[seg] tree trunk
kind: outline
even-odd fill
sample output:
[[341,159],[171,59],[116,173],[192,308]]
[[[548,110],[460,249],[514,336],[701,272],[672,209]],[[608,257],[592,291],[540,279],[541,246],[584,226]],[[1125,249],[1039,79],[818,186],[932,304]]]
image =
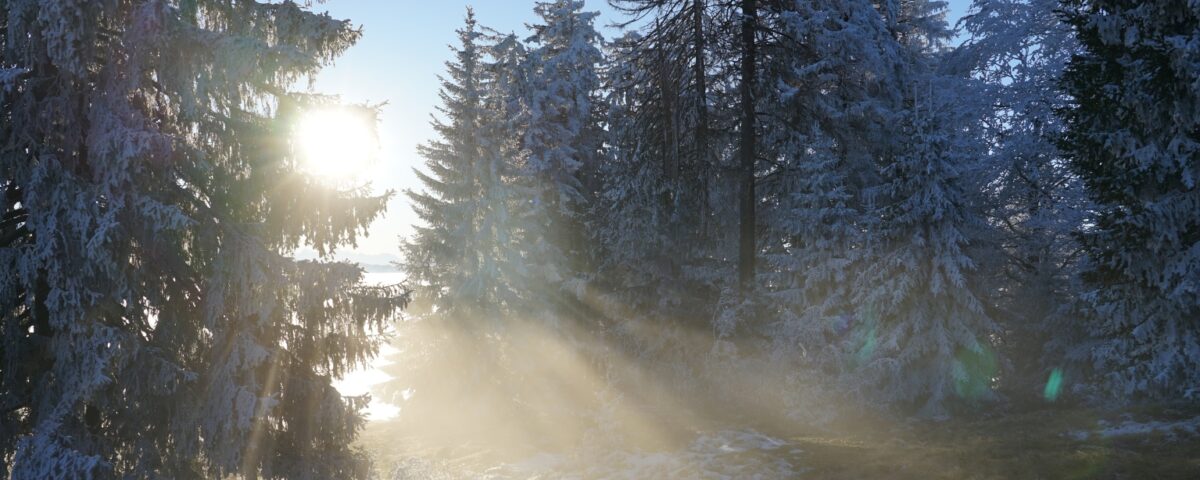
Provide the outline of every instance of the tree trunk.
[[693,7],[693,39],[694,53],[693,74],[695,78],[697,119],[695,136],[696,150],[694,171],[699,177],[700,188],[699,207],[699,224],[698,229],[702,239],[707,237],[709,218],[709,184],[711,172],[708,146],[709,142],[709,125],[707,101],[707,87],[705,55],[706,45],[703,21],[706,8],[705,0],[694,0]]
[[740,96],[742,113],[739,148],[741,169],[739,263],[738,261],[739,286],[744,293],[750,290],[755,274],[755,219],[756,211],[754,171],[756,151],[754,88],[756,68],[756,47],[755,43],[757,16],[757,0],[742,0],[742,19],[741,40],[742,46]]

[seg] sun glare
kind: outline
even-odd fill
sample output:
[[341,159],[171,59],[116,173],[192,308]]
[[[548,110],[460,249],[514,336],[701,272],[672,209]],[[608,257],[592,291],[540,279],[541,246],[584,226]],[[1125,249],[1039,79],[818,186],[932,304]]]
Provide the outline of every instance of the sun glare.
[[378,152],[379,144],[371,118],[365,113],[349,108],[331,108],[311,111],[303,116],[296,130],[296,140],[303,170],[317,177],[341,182],[355,179],[363,175],[367,167]]

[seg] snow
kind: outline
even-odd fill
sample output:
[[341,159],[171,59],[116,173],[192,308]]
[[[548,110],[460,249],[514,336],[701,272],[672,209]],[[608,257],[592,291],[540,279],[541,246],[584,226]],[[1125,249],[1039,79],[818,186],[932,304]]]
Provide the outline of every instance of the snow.
[[428,460],[410,459],[403,461],[393,473],[392,480],[457,478],[468,477],[493,480],[522,479],[575,479],[634,480],[656,478],[683,480],[718,479],[764,479],[794,478],[806,472],[797,459],[803,450],[787,448],[788,442],[750,429],[700,433],[690,444],[677,449],[637,450],[609,444],[586,447],[575,453],[538,453],[521,460],[495,466],[478,473],[470,473]]
[[802,451],[784,449],[788,442],[751,430],[725,430],[700,434],[690,445],[680,450],[655,451],[615,449],[580,464],[579,460],[560,462],[552,470],[536,472],[549,478],[561,476],[569,478],[628,479],[659,478],[686,479],[768,479],[796,477],[806,471],[793,460]]
[[1098,422],[1098,428],[1091,431],[1078,430],[1069,432],[1066,434],[1073,439],[1082,441],[1092,437],[1107,438],[1138,436],[1145,436],[1153,434],[1161,434],[1170,439],[1177,439],[1183,437],[1193,437],[1200,436],[1200,416],[1188,419],[1170,420],[1136,421],[1129,418],[1118,423],[1102,420]]

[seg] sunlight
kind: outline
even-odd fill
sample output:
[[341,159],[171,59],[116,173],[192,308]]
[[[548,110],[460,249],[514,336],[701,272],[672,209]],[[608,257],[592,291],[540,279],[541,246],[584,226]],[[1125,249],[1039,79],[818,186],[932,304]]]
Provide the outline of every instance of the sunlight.
[[[370,365],[352,371],[334,383],[335,387],[342,395],[351,396],[356,396],[370,393],[372,386],[390,380],[389,376],[380,369],[390,363],[388,359],[398,352],[395,348],[387,344],[382,344],[378,356],[373,359]],[[380,398],[373,398],[365,412],[368,419],[375,421],[386,420],[396,417],[400,410],[398,406],[387,402]]]
[[343,107],[318,109],[305,114],[297,126],[295,134],[303,171],[316,177],[337,182],[353,180],[363,175],[378,152],[379,142],[373,120],[365,109],[359,109]]

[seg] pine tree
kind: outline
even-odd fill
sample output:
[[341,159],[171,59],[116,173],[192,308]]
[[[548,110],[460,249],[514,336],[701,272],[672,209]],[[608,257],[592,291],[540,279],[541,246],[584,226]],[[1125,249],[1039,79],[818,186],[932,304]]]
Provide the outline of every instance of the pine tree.
[[527,47],[513,34],[499,34],[485,28],[487,42],[484,46],[490,61],[485,61],[483,74],[484,86],[484,111],[481,134],[485,142],[485,159],[484,168],[487,172],[483,202],[492,209],[484,227],[490,231],[489,239],[495,266],[500,272],[501,281],[510,285],[512,292],[503,302],[504,310],[511,312],[526,307],[529,303],[530,296],[525,286],[530,280],[530,265],[527,246],[532,242],[530,229],[522,227],[521,221],[532,207],[528,202],[535,194],[535,187],[526,174],[525,165],[529,157],[521,137],[530,117],[524,92],[529,88]]
[[588,236],[585,226],[597,188],[597,171],[602,153],[601,103],[598,98],[600,76],[599,71],[604,61],[601,50],[602,38],[593,26],[597,13],[583,11],[584,2],[577,0],[558,0],[550,2],[536,2],[534,10],[541,22],[531,26],[528,78],[525,101],[529,112],[522,145],[526,153],[523,174],[534,182],[534,195],[525,214],[525,229],[529,234],[529,248],[533,278],[543,284],[530,288],[547,296],[539,310],[548,316],[547,321],[556,322],[556,305],[563,301],[562,290],[565,283],[593,262],[584,242]]
[[916,407],[922,416],[943,417],[955,398],[971,400],[990,397],[998,365],[991,344],[996,328],[986,309],[979,279],[977,241],[988,234],[980,211],[974,172],[984,151],[979,134],[979,122],[969,100],[977,92],[974,83],[965,77],[939,72],[948,31],[940,15],[941,2],[902,1],[899,11],[885,12],[903,60],[896,78],[902,89],[903,102],[892,118],[900,131],[892,135],[891,152],[880,158],[881,183],[868,189],[866,196],[872,223],[864,226],[872,234],[866,249],[869,258],[856,286],[857,311],[849,335],[857,350],[849,360],[850,383],[887,403]]
[[996,240],[1004,254],[980,268],[995,274],[990,289],[998,294],[994,301],[1003,330],[1003,356],[1013,363],[1013,372],[1001,382],[1025,397],[1043,394],[1042,384],[1052,369],[1064,366],[1064,354],[1072,354],[1079,336],[1077,322],[1068,321],[1068,306],[1075,294],[1079,247],[1071,235],[1081,224],[1087,207],[1080,182],[1070,170],[1055,144],[1065,127],[1056,112],[1070,100],[1058,83],[1069,59],[1080,50],[1070,27],[1059,18],[1057,0],[976,0],[960,24],[970,36],[953,54],[955,63],[977,75],[986,84],[979,97],[985,103],[980,113],[989,150],[982,173],[986,176],[990,224],[996,225]]
[[642,34],[631,32],[613,41],[611,47],[612,67],[607,71],[606,82],[613,86],[606,99],[610,116],[607,133],[611,159],[600,166],[601,185],[595,214],[599,218],[590,241],[603,248],[597,272],[611,286],[605,289],[623,293],[628,288],[627,301],[641,309],[665,308],[679,302],[678,284],[672,278],[676,249],[672,247],[676,239],[671,234],[673,201],[668,182],[667,163],[661,160],[665,154],[660,115],[653,113],[661,83],[651,80],[649,73],[654,71],[648,56],[641,53]]
[[[0,181],[5,194],[0,231],[0,456],[0,469],[16,479],[49,478],[367,478],[366,454],[350,446],[363,422],[364,398],[342,398],[330,382],[375,355],[379,331],[405,299],[397,288],[364,288],[361,269],[351,264],[291,260],[288,255],[304,244],[324,254],[351,243],[383,209],[387,198],[320,182],[300,171],[292,135],[300,113],[336,102],[332,98],[287,91],[288,86],[314,74],[360,36],[350,23],[311,13],[290,2],[6,2],[0,18],[3,41],[0,76]],[[373,118],[371,108],[355,109]]]
[[1087,257],[1082,278],[1087,285],[1088,325],[1097,343],[1093,348],[1093,364],[1102,388],[1119,397],[1196,398],[1200,393],[1200,322],[1200,191],[1197,187],[1200,164],[1200,91],[1196,82],[1200,68],[1200,16],[1193,3],[1182,1],[1134,2],[1097,0],[1064,2],[1070,20],[1084,51],[1072,59],[1062,81],[1075,103],[1063,111],[1067,130],[1061,147],[1097,208],[1078,235]]
[[520,150],[515,133],[524,114],[517,94],[522,87],[523,49],[510,37],[501,37],[495,45],[480,45],[486,34],[477,26],[473,11],[468,8],[465,25],[457,31],[460,43],[442,81],[440,118],[434,118],[433,125],[439,136],[419,149],[426,162],[426,171],[415,171],[425,189],[407,192],[423,225],[415,226],[416,234],[403,244],[403,269],[417,286],[416,297],[427,308],[401,332],[397,346],[401,353],[388,371],[394,378],[382,387],[382,394],[403,405],[404,421],[445,421],[443,414],[450,407],[461,411],[456,423],[442,426],[447,429],[480,423],[500,413],[483,409],[483,402],[506,397],[507,365],[502,362],[506,330],[518,311],[524,311],[529,301],[523,232],[518,222],[528,190],[517,181]]
[[[949,401],[956,398],[975,399],[989,397],[997,366],[990,339],[997,329],[985,309],[972,243],[985,230],[973,199],[969,172],[979,152],[976,135],[968,129],[973,120],[956,108],[962,103],[943,97],[917,95],[912,110],[901,116],[903,131],[910,141],[882,168],[883,183],[869,192],[877,224],[866,227],[874,233],[868,247],[870,257],[858,291],[857,329],[853,334],[858,350],[853,360],[855,375],[869,390],[878,388],[885,399],[920,407],[922,415],[937,416],[945,414]],[[928,79],[919,88],[946,92],[956,87],[944,80]]]
[[614,293],[635,309],[674,321],[701,322],[710,317],[721,290],[731,285],[732,267],[727,259],[731,233],[736,241],[736,229],[727,227],[737,218],[725,211],[731,206],[716,200],[730,193],[731,171],[726,165],[732,128],[727,129],[732,108],[716,101],[733,75],[724,54],[729,42],[721,42],[725,16],[733,7],[704,0],[622,0],[612,5],[639,21],[639,28],[613,41],[607,53],[610,59],[606,72],[608,155],[602,171],[592,243],[602,248],[596,276],[603,290]]
[[[606,72],[607,96],[607,160],[600,166],[600,190],[594,212],[595,224],[590,241],[601,249],[596,270],[605,290],[616,294],[637,310],[656,311],[672,319],[704,319],[716,295],[714,286],[727,272],[714,272],[725,266],[710,259],[716,247],[711,234],[711,209],[706,206],[712,178],[703,176],[704,171],[713,172],[712,155],[700,167],[696,151],[684,149],[689,145],[698,149],[698,134],[669,119],[682,118],[678,106],[665,105],[664,85],[673,85],[680,80],[670,73],[678,69],[664,67],[664,54],[655,54],[656,43],[647,42],[640,32],[632,32],[613,41],[610,49],[611,65]],[[665,157],[679,155],[678,170]],[[719,143],[708,134],[710,146]],[[680,135],[667,135],[674,128]]]
[[893,126],[891,119],[900,96],[895,74],[901,63],[894,39],[873,2],[858,0],[834,0],[817,2],[790,2],[771,29],[781,34],[778,52],[764,72],[766,88],[764,147],[774,155],[773,169],[762,178],[762,196],[767,199],[762,212],[765,259],[761,282],[768,286],[776,329],[771,340],[788,350],[798,349],[806,361],[828,365],[843,356],[846,322],[854,313],[853,286],[866,258],[868,214],[864,204],[864,189],[877,184],[876,161],[887,152]]
[[[713,16],[721,7],[714,7],[706,0],[621,0],[613,3],[614,7],[635,19],[646,18],[637,33],[623,38],[621,48],[613,52],[621,58],[612,67],[623,71],[620,77],[613,77],[615,88],[626,89],[625,98],[637,102],[628,105],[631,124],[626,142],[637,142],[642,149],[653,147],[661,151],[653,157],[659,161],[656,199],[662,212],[658,228],[669,241],[695,245],[696,254],[712,248],[709,238],[712,225],[709,192],[716,174],[714,148],[717,144],[712,128],[711,84]],[[668,284],[686,282],[681,276],[684,267],[701,260],[677,253],[660,261],[670,262],[660,274]],[[643,161],[648,160],[647,152],[643,152]]]
[[404,268],[410,279],[423,288],[417,293],[445,318],[470,319],[513,302],[518,286],[510,270],[511,228],[505,176],[509,174],[503,136],[487,130],[495,127],[497,119],[487,97],[488,81],[479,40],[481,35],[472,11],[468,10],[466,24],[458,33],[461,44],[454,61],[447,63],[447,77],[442,80],[440,118],[433,119],[434,129],[441,138],[420,147],[428,173],[417,169],[415,173],[424,185],[424,190],[406,192],[424,225],[415,226],[415,235],[404,244]]

